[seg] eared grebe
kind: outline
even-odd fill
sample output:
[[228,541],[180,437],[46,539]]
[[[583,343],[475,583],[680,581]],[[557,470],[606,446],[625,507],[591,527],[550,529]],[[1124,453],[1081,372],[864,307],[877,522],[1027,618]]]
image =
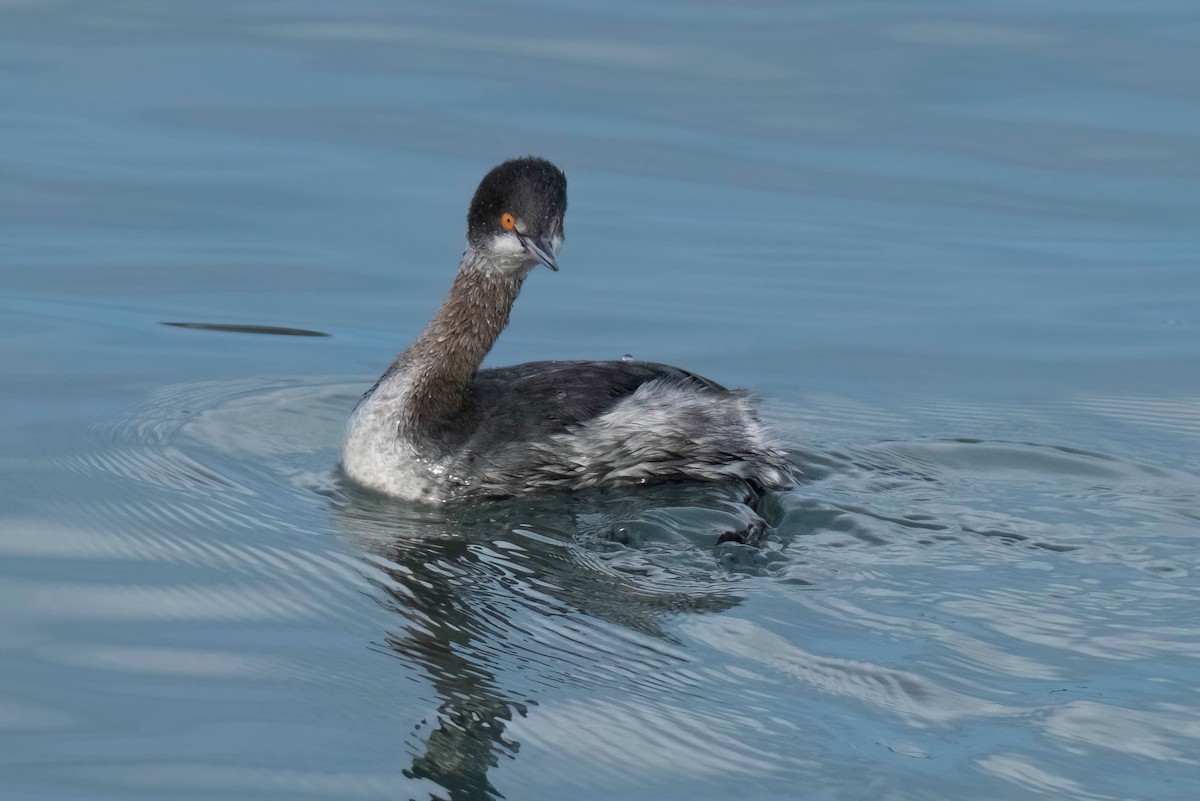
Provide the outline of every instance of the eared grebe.
[[342,455],[343,470],[356,482],[387,494],[412,499],[442,500],[580,489],[621,482],[745,479],[760,488],[783,489],[793,482],[788,460],[758,420],[750,398],[680,368],[637,361],[544,361],[480,371],[479,366],[502,331],[528,272],[539,263],[556,272],[567,204],[565,175],[549,161],[528,156],[501,163],[483,178],[469,206],[467,247],[449,295],[418,339],[402,353],[360,401],[350,418]]

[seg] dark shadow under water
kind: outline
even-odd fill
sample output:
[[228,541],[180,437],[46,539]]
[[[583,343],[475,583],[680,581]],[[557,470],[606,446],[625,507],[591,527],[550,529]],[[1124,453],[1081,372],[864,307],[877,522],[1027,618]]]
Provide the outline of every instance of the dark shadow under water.
[[166,326],[186,329],[230,333],[282,336],[315,337],[329,337],[330,334],[316,330],[256,324],[226,323],[177,322],[168,321],[160,323]]

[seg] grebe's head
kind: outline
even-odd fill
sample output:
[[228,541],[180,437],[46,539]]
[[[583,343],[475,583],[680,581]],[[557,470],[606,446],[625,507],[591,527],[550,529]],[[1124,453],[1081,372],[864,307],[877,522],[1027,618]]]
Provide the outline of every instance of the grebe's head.
[[563,241],[563,220],[567,206],[566,175],[549,161],[535,157],[524,157],[507,161],[493,168],[482,180],[473,197],[468,214],[468,246],[501,269],[526,271],[539,263],[557,271],[557,256]]

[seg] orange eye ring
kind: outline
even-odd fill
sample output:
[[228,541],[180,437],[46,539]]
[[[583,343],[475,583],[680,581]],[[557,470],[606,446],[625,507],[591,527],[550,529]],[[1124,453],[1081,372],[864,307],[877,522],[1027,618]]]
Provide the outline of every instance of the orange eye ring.
[[505,213],[501,215],[501,226],[506,231],[510,231],[515,228],[516,222],[514,216],[509,213]]

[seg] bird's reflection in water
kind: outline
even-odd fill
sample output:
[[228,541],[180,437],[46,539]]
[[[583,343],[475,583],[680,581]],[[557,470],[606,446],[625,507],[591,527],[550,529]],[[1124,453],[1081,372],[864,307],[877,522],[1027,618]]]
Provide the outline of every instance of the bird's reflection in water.
[[515,756],[520,745],[505,737],[506,724],[538,701],[539,688],[569,686],[586,691],[603,689],[605,682],[630,681],[630,671],[650,672],[676,665],[684,659],[662,626],[672,614],[722,611],[738,603],[736,574],[722,560],[756,560],[763,549],[735,541],[761,538],[765,525],[747,503],[754,495],[745,485],[646,488],[552,497],[536,501],[500,501],[424,510],[379,497],[348,493],[334,502],[343,532],[373,557],[377,600],[403,621],[383,639],[391,653],[424,669],[436,693],[437,713],[433,720],[413,721],[416,753],[405,774],[439,784],[450,801],[501,798],[487,775],[501,758]]

